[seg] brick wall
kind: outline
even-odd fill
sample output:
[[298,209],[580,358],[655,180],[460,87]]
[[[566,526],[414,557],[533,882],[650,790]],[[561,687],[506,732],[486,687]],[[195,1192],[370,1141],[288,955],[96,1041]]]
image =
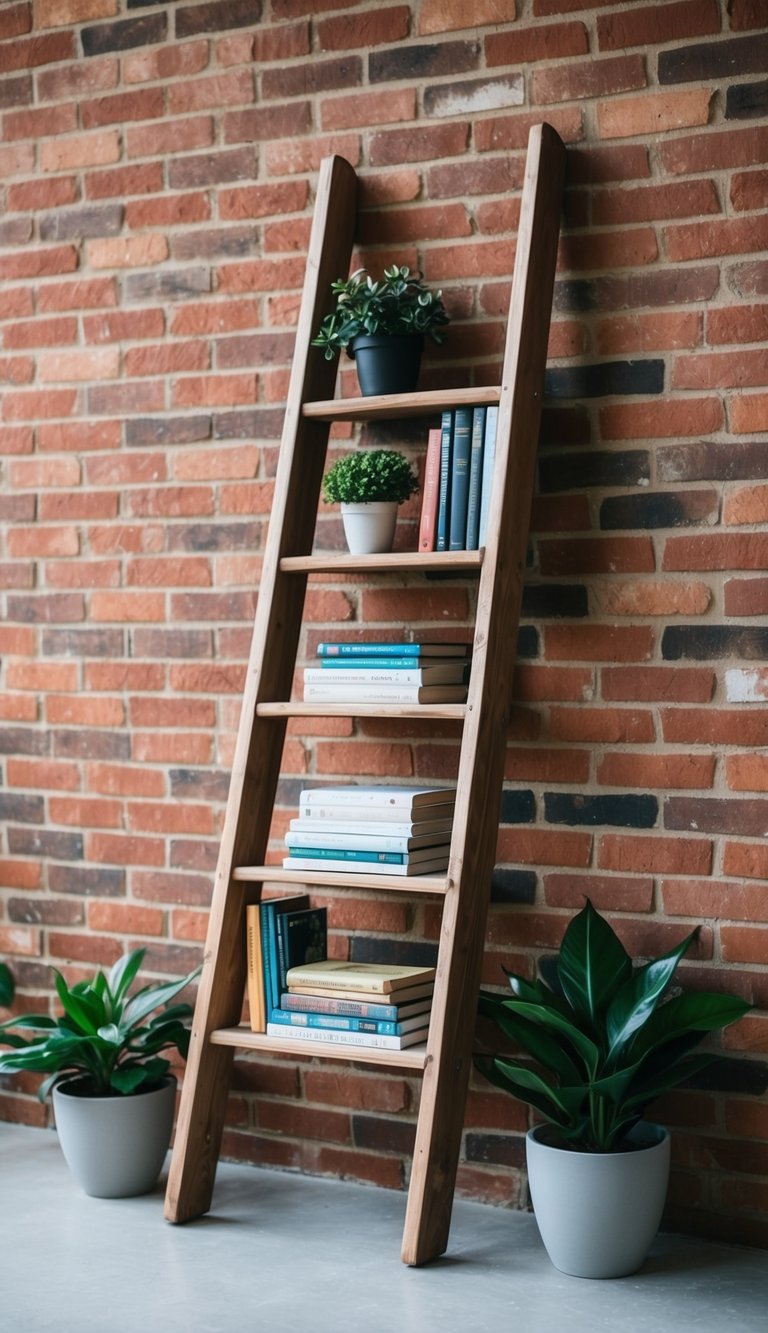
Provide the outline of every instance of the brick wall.
[[[362,256],[410,262],[443,287],[454,318],[449,344],[425,366],[427,384],[496,382],[528,125],[546,117],[569,145],[569,169],[519,660],[484,978],[498,983],[501,961],[531,971],[588,892],[635,953],[659,949],[704,922],[687,980],[740,992],[759,1008],[725,1035],[726,1069],[659,1108],[676,1129],[671,1225],[767,1244],[768,929],[767,533],[768,503],[768,218],[768,32],[761,0],[581,4],[579,0],[416,0],[412,3],[260,0],[6,0],[0,7],[0,655],[0,951],[14,966],[23,1009],[50,1002],[50,963],[72,975],[141,942],[153,971],[179,973],[200,959],[271,492],[318,162],[332,150],[350,159],[363,177]],[[234,1157],[400,1186],[406,1178],[417,1084],[340,1066],[240,1060],[224,1147]],[[305,774],[433,777],[455,773],[456,731],[328,721],[291,728],[274,850]],[[471,610],[472,586],[390,589],[331,581],[310,588],[306,650],[329,626],[460,631]],[[523,1206],[522,1108],[478,1081],[470,1094],[460,1189],[475,1197]],[[433,946],[439,925],[434,907],[329,896],[334,948],[395,955]],[[0,1104],[6,1118],[43,1122],[31,1081],[5,1082]],[[323,541],[340,542],[336,517],[323,518]],[[413,505],[399,539],[413,538]]]

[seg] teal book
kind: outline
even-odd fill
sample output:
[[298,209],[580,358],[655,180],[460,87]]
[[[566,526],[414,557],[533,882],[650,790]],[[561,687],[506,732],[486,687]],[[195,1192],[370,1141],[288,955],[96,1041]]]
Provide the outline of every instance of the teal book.
[[469,407],[460,407],[454,411],[454,420],[448,530],[448,549],[458,551],[465,549],[466,535],[473,409]]
[[[320,860],[327,859],[366,863],[404,865],[420,858],[412,852],[400,852],[321,847],[306,847],[294,848],[289,845],[288,849],[291,854],[306,859],[312,858]],[[436,852],[430,845],[429,856],[422,859],[434,859]]]
[[486,545],[488,518],[489,515],[495,454],[498,411],[498,407],[492,406],[487,409],[486,418],[481,485],[479,526],[478,533],[479,547]]
[[354,642],[330,642],[320,643],[317,648],[317,655],[323,658],[353,657],[360,656],[391,657],[405,656],[412,657],[467,657],[470,652],[470,646],[466,643],[460,643],[436,641],[393,643],[377,641],[356,641]]
[[476,550],[479,546],[480,501],[486,417],[486,407],[480,406],[473,409],[467,509],[466,536],[466,550]]
[[422,988],[426,993],[420,998],[400,1003],[380,1003],[375,1000],[355,1000],[320,994],[284,992],[280,999],[280,1009],[285,1011],[365,1018],[400,1023],[415,1017],[427,1021],[432,1003],[433,982]]
[[440,471],[439,484],[435,550],[444,552],[449,548],[450,499],[453,423],[453,411],[447,410],[442,413],[441,428]]
[[306,893],[279,899],[268,899],[261,902],[260,909],[262,947],[264,968],[265,1002],[266,1012],[268,1018],[272,1008],[277,1006],[280,997],[277,939],[277,918],[281,913],[305,909],[309,907],[309,898]]
[[425,1031],[428,1027],[430,1013],[426,1012],[417,1017],[401,1022],[386,1020],[378,1020],[360,1017],[328,1014],[314,1011],[296,1011],[277,1008],[271,1012],[270,1021],[290,1027],[308,1027],[341,1031],[377,1033],[390,1036],[400,1036],[407,1032],[418,1030]]
[[[323,907],[281,913],[276,916],[277,940],[277,961],[278,983],[274,1004],[279,1004],[279,998],[286,986],[286,978],[289,968],[323,960],[327,957],[327,909]],[[274,1021],[274,1011],[270,1010],[270,1019]]]

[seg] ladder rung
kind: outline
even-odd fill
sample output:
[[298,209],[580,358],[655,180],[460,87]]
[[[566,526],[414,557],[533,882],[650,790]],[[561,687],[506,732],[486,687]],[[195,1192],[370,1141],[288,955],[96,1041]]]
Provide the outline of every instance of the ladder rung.
[[461,406],[478,406],[498,404],[500,400],[500,388],[496,386],[478,386],[453,389],[444,389],[404,394],[304,402],[301,410],[304,417],[320,420],[364,421],[374,419],[393,419],[423,415],[439,414],[444,410]]
[[255,713],[260,717],[321,717],[325,716],[401,718],[429,720],[444,719],[463,721],[467,710],[467,704],[422,704],[402,705],[354,702],[343,704],[338,703],[289,701],[285,702],[270,702],[258,704]]
[[404,1068],[421,1073],[426,1065],[426,1043],[420,1044],[400,1051],[318,1041],[308,1041],[289,1037],[279,1038],[252,1032],[244,1026],[212,1030],[209,1040],[212,1044],[273,1053],[284,1053],[309,1057],[317,1057],[373,1064],[381,1066]]
[[292,556],[280,558],[279,565],[281,572],[340,573],[350,572],[360,576],[369,573],[390,573],[399,574],[410,570],[428,575],[442,571],[455,574],[464,571],[469,574],[477,573],[482,566],[484,554],[482,550],[445,552],[399,552],[369,555],[353,555],[341,552],[320,552],[305,556]]
[[281,883],[315,885],[319,887],[370,889],[444,896],[447,890],[447,877],[432,875],[397,876],[365,873],[292,870],[273,865],[257,866],[241,866],[233,869],[232,876],[235,881],[261,883]]

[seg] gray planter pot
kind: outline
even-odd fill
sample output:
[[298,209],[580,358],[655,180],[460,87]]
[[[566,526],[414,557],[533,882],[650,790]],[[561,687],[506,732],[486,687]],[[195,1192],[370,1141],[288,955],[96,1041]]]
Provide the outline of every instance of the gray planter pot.
[[71,1172],[87,1195],[102,1198],[129,1197],[150,1192],[156,1184],[170,1143],[175,1109],[176,1080],[170,1077],[156,1090],[125,1096],[101,1097],[77,1095],[77,1088],[82,1086],[82,1080],[72,1079],[55,1086],[53,1093],[54,1116],[61,1148]]
[[670,1158],[669,1133],[661,1126],[641,1122],[628,1137],[636,1146],[633,1151],[606,1153],[584,1153],[551,1146],[541,1140],[548,1128],[539,1126],[527,1134],[526,1145],[529,1185],[536,1219],[543,1242],[554,1266],[566,1274],[590,1278],[616,1278],[634,1273],[643,1262],[657,1232],[666,1197]]
[[350,554],[371,554],[391,551],[393,543],[397,519],[398,505],[393,501],[354,504],[341,503],[341,512],[345,536]]

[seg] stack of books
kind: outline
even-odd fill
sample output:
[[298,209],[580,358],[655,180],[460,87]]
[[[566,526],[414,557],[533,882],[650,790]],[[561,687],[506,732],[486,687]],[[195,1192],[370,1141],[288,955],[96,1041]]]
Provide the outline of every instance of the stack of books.
[[285,840],[289,855],[283,859],[283,868],[301,871],[356,872],[408,876],[441,872],[447,868],[456,793],[456,787],[414,788],[410,787],[342,785],[328,788],[313,788],[300,792],[299,818],[291,820]]
[[443,411],[440,428],[429,431],[423,489],[418,550],[425,551],[474,550],[485,545],[494,465],[498,410],[496,406],[472,406]]
[[250,1024],[253,1032],[265,1032],[268,1017],[277,1006],[286,984],[287,972],[294,965],[310,963],[325,959],[327,955],[327,908],[311,908],[308,895],[304,893],[282,898],[265,900],[258,904],[249,904],[246,909],[247,974]]
[[281,997],[280,1007],[271,1012],[267,1035],[282,1037],[289,1035],[301,1040],[398,1050],[423,1042],[427,1036],[434,984],[435,968],[369,964],[327,960],[290,969],[287,976],[287,988]]
[[373,641],[361,641],[352,643],[321,643],[317,649],[320,665],[304,669],[304,701],[335,703],[375,702],[396,704],[466,702],[469,667],[467,644],[425,642],[421,643],[384,643]]

